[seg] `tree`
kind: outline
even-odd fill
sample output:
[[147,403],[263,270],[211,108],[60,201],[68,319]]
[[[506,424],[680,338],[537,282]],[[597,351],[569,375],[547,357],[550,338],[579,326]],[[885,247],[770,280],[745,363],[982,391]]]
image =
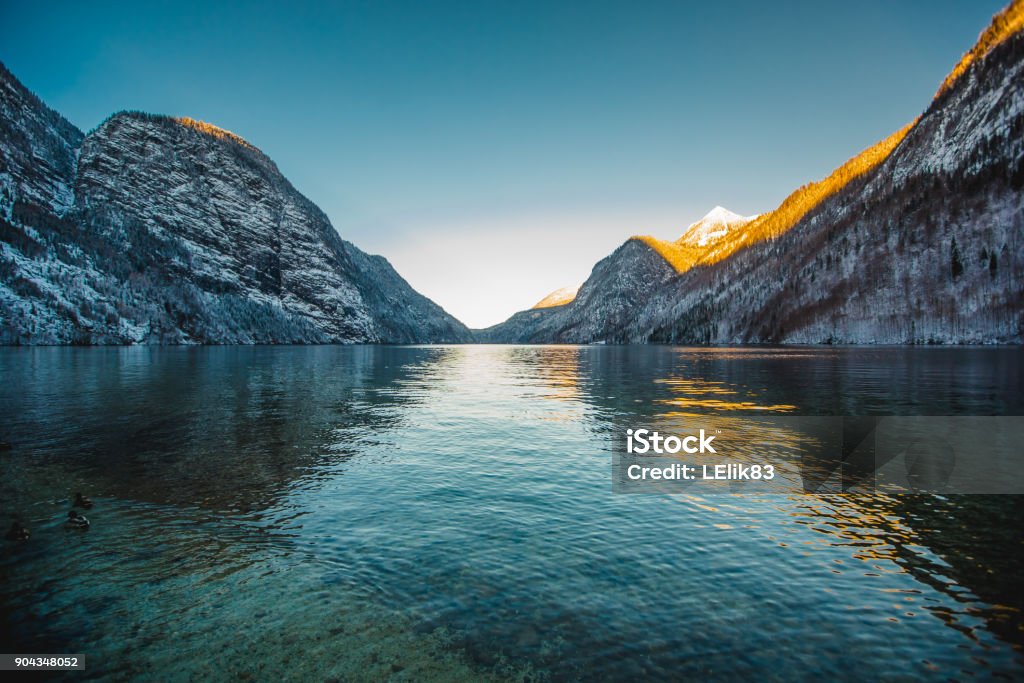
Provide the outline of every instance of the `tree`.
[[958,278],[963,272],[963,265],[959,249],[954,235],[951,244],[951,275],[954,280]]

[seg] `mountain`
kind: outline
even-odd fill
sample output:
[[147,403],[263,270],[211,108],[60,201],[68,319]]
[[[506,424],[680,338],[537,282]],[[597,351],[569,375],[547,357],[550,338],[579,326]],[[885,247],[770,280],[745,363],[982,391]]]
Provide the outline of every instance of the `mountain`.
[[0,83],[0,344],[464,342],[472,338],[466,327],[410,287],[381,256],[369,256],[341,238],[321,210],[296,190],[264,153],[233,133],[196,120],[129,112],[114,114],[86,136],[49,108],[2,68]]
[[639,238],[632,238],[595,266],[589,278],[580,288],[574,300],[564,305],[525,311],[516,314],[506,321],[476,333],[478,341],[510,343],[585,343],[609,338],[630,322],[636,310],[646,302],[652,290],[671,281],[678,274],[671,264]]
[[581,285],[575,285],[558,289],[548,294],[532,307],[534,309],[540,309],[563,305],[569,303],[575,299],[577,295]]
[[946,79],[926,111],[912,123],[846,162],[825,179],[799,188],[775,210],[746,220],[718,207],[674,243],[647,236],[634,237],[595,267],[576,300],[527,321],[519,314],[487,331],[487,340],[544,342],[803,343],[1021,343],[1024,339],[1024,111],[1024,2],[1018,0],[1002,11]]
[[0,62],[0,161],[0,191],[5,201],[3,206],[9,209],[14,192],[24,200],[57,213],[67,212],[73,202],[73,185],[77,150],[84,136],[78,129],[24,88]]
[[716,206],[698,221],[690,225],[685,233],[677,240],[677,244],[698,247],[705,247],[725,237],[728,233],[742,227],[758,217],[754,216],[744,217],[720,206]]

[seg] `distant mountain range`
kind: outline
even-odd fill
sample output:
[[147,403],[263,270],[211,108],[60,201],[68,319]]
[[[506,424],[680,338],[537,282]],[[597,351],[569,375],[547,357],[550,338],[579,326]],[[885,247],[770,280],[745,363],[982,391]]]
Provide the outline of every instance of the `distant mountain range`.
[[801,187],[772,212],[745,218],[717,206],[673,243],[646,236],[633,237],[598,264],[571,302],[517,313],[501,324],[476,332],[479,341],[549,343],[1021,343],[1024,339],[1024,38],[1024,2],[1017,0],[1000,13],[949,75],[924,113],[912,123],[846,162],[824,180]]
[[340,237],[321,210],[294,188],[266,155],[236,135],[200,121],[130,112],[116,113],[87,136],[44,104],[0,64],[0,344],[465,342],[473,339],[468,328],[411,288],[382,257],[368,255]]
[[193,119],[119,112],[86,135],[37,98],[0,64],[0,344],[529,342],[534,343],[1022,343],[1024,331],[1024,0],[1016,0],[999,15],[943,82],[929,107],[914,122],[846,162],[824,180],[800,187],[773,211],[747,218],[717,206],[672,243],[649,236],[634,236],[597,264],[583,286],[564,288],[490,329],[472,331],[410,287],[383,257],[366,254],[340,237],[321,210],[294,188],[263,152],[230,132]]

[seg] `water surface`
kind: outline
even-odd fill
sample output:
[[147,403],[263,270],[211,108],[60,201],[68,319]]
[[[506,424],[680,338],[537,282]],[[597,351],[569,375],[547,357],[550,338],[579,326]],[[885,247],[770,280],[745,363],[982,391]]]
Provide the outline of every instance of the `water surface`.
[[[437,679],[628,680],[643,676],[747,680],[1020,677],[1024,670],[1021,569],[1024,513],[1016,496],[623,495],[611,493],[610,456],[624,427],[681,414],[743,415],[754,409],[808,415],[1022,415],[1022,355],[1019,349],[558,347],[461,346],[457,347],[58,348],[0,350],[0,438],[14,447],[0,454],[0,515],[24,520],[34,533],[27,544],[0,544],[0,620],[6,652],[83,652],[91,679],[184,680],[201,677],[254,679],[425,680]],[[75,490],[94,498],[89,532],[66,532],[61,525]]]

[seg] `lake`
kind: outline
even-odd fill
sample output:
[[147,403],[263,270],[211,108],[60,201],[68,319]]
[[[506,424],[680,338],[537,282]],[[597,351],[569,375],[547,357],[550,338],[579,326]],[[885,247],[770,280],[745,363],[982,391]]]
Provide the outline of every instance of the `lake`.
[[[0,544],[0,626],[4,652],[85,654],[88,678],[182,681],[198,678],[338,680],[631,680],[641,677],[780,680],[955,679],[1024,676],[1023,507],[1019,496],[634,494],[612,493],[611,458],[623,429],[674,414],[913,415],[1023,415],[1022,354],[1020,348],[725,348],[524,346],[7,348],[0,350],[0,439],[12,445],[0,455],[0,511],[5,529],[17,517],[33,530],[29,542]],[[88,532],[66,531],[62,525],[77,490],[94,499]]]

